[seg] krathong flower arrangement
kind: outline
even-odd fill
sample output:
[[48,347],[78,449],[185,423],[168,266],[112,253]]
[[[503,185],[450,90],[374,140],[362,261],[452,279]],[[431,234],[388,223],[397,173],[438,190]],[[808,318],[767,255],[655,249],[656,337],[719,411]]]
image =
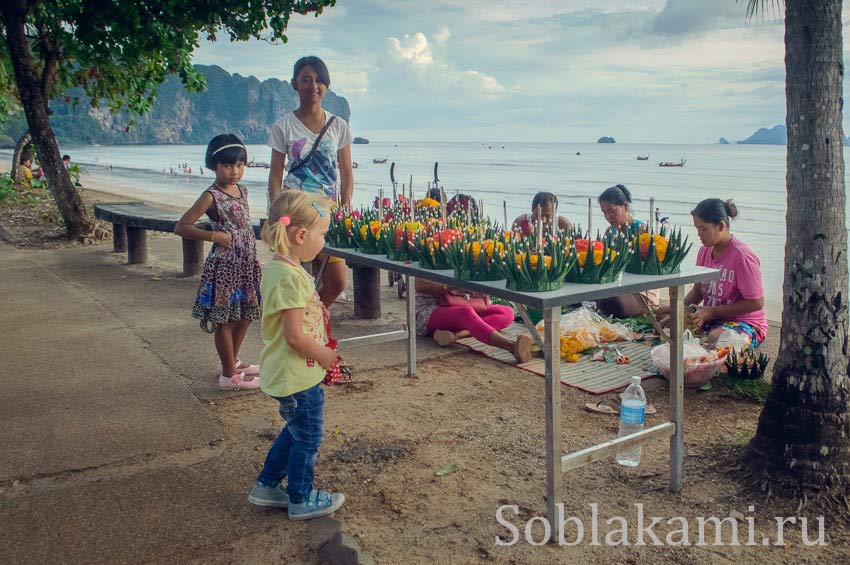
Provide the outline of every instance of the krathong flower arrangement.
[[544,236],[542,245],[537,249],[526,239],[518,238],[507,232],[504,237],[505,255],[500,261],[507,283],[507,289],[529,292],[542,292],[555,290],[561,287],[565,278],[575,267],[577,256],[564,238],[550,235]]
[[571,240],[571,244],[576,256],[576,266],[567,275],[567,282],[587,284],[604,284],[614,282],[625,268],[630,258],[630,249],[628,240],[622,236],[592,240],[579,238]]
[[503,242],[492,239],[480,240],[471,236],[467,233],[463,237],[454,239],[449,243],[447,252],[449,263],[454,270],[454,276],[460,280],[483,281],[493,281],[505,278],[500,264],[505,255],[505,246]]
[[334,212],[330,226],[326,235],[326,241],[331,247],[342,248],[350,248],[354,247],[354,243],[352,235],[353,226],[353,222],[360,219],[362,214],[357,210],[352,211],[340,209]]
[[397,222],[391,222],[383,225],[381,237],[388,259],[398,261],[406,261],[411,259],[411,247],[414,240],[422,229],[422,225],[418,222],[408,221],[401,221]]
[[451,268],[448,259],[447,249],[452,240],[462,237],[462,233],[454,229],[430,229],[421,231],[418,236],[414,239],[413,250],[415,255],[418,259],[420,267],[433,270],[445,270]]
[[430,208],[434,208],[438,209],[440,206],[440,201],[426,197],[426,198],[415,202],[415,208],[418,210]]
[[651,275],[666,275],[679,273],[681,263],[690,251],[692,244],[688,244],[687,236],[682,241],[681,228],[669,229],[662,228],[660,234],[641,233],[635,234],[631,237],[633,251],[625,269],[627,273]]
[[385,253],[385,249],[380,240],[383,227],[382,223],[376,219],[368,221],[362,219],[354,222],[353,223],[353,241],[356,248],[361,252],[365,254],[381,254]]

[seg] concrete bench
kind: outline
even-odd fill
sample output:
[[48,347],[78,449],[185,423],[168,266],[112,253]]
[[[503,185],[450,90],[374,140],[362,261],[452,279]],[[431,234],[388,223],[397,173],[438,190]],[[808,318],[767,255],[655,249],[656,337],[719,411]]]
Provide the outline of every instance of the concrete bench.
[[[95,217],[113,224],[113,252],[127,252],[129,264],[144,264],[147,260],[147,239],[146,235],[148,230],[173,233],[181,214],[160,209],[138,201],[129,202],[104,202],[95,204]],[[204,242],[184,239],[182,240],[183,250],[183,274],[194,275],[201,272],[204,259]],[[202,221],[195,224],[200,228],[210,230],[211,226],[209,221]]]
[[[152,206],[140,201],[129,202],[103,202],[95,204],[95,217],[103,221],[111,222],[113,226],[113,252],[127,252],[129,264],[144,264],[147,260],[147,239],[146,234],[148,230],[173,233],[181,214]],[[378,319],[381,315],[379,269],[362,265],[350,264],[353,270],[355,317],[361,319]],[[183,256],[183,273],[188,276],[196,275],[202,271],[204,260],[204,242],[182,238]],[[252,221],[256,239],[260,239],[260,232],[264,219]],[[211,230],[212,226],[207,219],[196,224],[199,228]]]

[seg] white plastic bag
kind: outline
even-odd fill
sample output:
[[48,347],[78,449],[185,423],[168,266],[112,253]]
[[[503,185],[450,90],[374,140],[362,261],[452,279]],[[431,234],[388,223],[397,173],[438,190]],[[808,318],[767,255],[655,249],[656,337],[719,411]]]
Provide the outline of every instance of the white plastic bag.
[[[578,338],[589,347],[596,346],[601,344],[622,341],[634,341],[634,335],[629,327],[621,323],[614,323],[601,316],[586,303],[582,306],[562,316],[560,324],[560,334],[567,337],[572,336]],[[543,331],[542,321],[537,327],[539,332]]]
[[[686,330],[683,335],[683,355],[685,371],[693,369],[704,363],[709,363],[717,360],[716,352],[710,352],[703,348],[699,341],[690,330]],[[670,369],[670,343],[663,343],[653,348],[649,354],[653,364],[664,374],[668,374]]]

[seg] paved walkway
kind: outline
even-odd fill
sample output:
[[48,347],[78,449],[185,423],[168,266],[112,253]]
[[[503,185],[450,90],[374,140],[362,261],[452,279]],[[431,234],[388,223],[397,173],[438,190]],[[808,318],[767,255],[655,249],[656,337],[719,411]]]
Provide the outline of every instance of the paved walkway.
[[[0,243],[0,293],[3,297],[0,384],[0,563],[187,561],[221,562],[265,557],[266,562],[310,562],[305,526],[250,509],[245,500],[246,487],[256,472],[251,464],[228,453],[228,437],[204,399],[191,391],[193,380],[181,377],[180,370],[203,355],[206,362],[194,367],[193,377],[213,396],[215,363],[207,335],[183,339],[187,326],[195,323],[175,314],[185,311],[186,292],[167,292],[165,285],[197,285],[193,280],[154,280],[144,269],[122,265],[125,259],[110,253],[109,245],[51,250],[20,250]],[[192,349],[204,352],[186,355]]]
[[[179,237],[159,235],[149,237],[149,264],[128,266],[125,254],[112,254],[111,243],[49,250],[21,250],[0,242],[0,294],[5,298],[0,323],[4,330],[0,353],[0,563],[99,562],[307,563],[326,558],[325,533],[339,529],[339,523],[291,523],[280,511],[252,509],[245,496],[280,422],[273,401],[256,392],[225,393],[217,389],[218,364],[210,335],[201,332],[189,313],[199,278],[183,278]],[[395,297],[395,288],[383,287],[384,315],[381,321],[353,321],[351,301],[333,306],[337,337],[399,328],[404,303]],[[404,364],[406,348],[382,345],[349,351],[345,354],[360,376]],[[242,357],[256,361],[260,352],[259,324],[254,324],[244,343]],[[420,359],[457,354],[457,350],[436,348],[426,339],[418,349]]]

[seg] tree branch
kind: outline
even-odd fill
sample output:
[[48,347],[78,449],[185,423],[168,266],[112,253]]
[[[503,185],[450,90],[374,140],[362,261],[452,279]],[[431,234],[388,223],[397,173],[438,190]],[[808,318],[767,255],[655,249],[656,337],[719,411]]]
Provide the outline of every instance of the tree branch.
[[51,98],[52,89],[55,83],[56,73],[60,53],[57,45],[52,36],[43,24],[40,28],[40,44],[44,59],[44,65],[40,82],[42,90],[47,98]]

